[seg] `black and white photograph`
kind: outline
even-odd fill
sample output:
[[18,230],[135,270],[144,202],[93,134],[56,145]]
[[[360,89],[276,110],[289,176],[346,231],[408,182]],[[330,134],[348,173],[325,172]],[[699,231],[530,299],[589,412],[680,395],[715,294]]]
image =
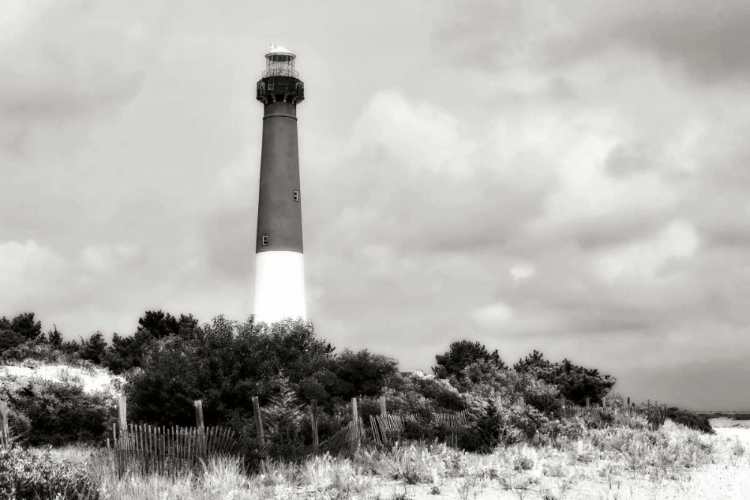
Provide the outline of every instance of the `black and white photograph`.
[[750,2],[746,0],[348,0],[0,0],[0,500],[439,500],[750,500]]

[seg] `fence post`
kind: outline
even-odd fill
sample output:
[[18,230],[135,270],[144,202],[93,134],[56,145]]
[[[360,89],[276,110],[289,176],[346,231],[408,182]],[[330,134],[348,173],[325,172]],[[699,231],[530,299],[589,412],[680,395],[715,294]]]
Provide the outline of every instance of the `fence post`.
[[9,447],[10,441],[8,421],[9,408],[5,401],[0,401],[0,447]]
[[202,404],[202,400],[197,400],[193,402],[195,407],[196,427],[198,428],[198,432],[202,434],[204,430],[204,422]]
[[386,395],[380,395],[380,419],[378,423],[378,427],[381,439],[383,444],[387,444],[388,440],[387,427],[386,423],[387,419]]
[[194,402],[196,423],[198,439],[198,455],[205,458],[206,452],[206,441],[204,433],[204,422],[202,404],[202,400],[195,400]]
[[254,417],[256,425],[256,429],[260,446],[262,449],[265,445],[265,441],[264,438],[263,429],[260,411],[259,401],[257,396],[253,396],[252,398]]
[[588,409],[590,406],[590,398],[588,397],[586,397],[586,408]]
[[352,431],[352,443],[353,451],[357,452],[359,448],[360,433],[359,424],[359,419],[357,405],[357,398],[352,398],[351,401],[352,420],[353,424]]
[[607,406],[607,402],[606,397],[605,395],[602,399],[602,408],[606,408]]
[[118,421],[120,432],[119,432],[121,444],[125,449],[130,449],[129,443],[127,421],[127,408],[126,397],[123,393],[118,400]]
[[311,422],[312,430],[312,434],[313,446],[315,453],[317,453],[319,445],[318,431],[317,408],[317,403],[316,399],[312,399],[309,406]]

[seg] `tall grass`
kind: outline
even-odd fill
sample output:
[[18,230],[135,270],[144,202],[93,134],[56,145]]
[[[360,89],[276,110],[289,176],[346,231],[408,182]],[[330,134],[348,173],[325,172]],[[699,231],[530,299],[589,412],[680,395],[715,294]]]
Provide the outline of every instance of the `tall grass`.
[[493,453],[484,455],[463,452],[441,444],[427,443],[398,444],[392,451],[362,449],[354,458],[339,458],[328,455],[317,456],[298,464],[264,462],[259,472],[251,476],[244,475],[239,462],[226,458],[209,460],[200,471],[173,478],[133,475],[118,480],[107,463],[106,451],[80,448],[53,450],[52,455],[58,460],[85,465],[100,485],[102,498],[116,500],[229,499],[237,500],[282,498],[351,499],[434,498],[474,498],[483,493],[492,496],[493,492],[523,498],[563,499],[583,497],[583,487],[601,492],[602,498],[616,497],[627,483],[631,489],[645,481],[656,486],[671,481],[686,482],[693,471],[712,464],[745,468],[750,473],[750,456],[741,440],[703,434],[669,422],[658,430],[622,427],[588,430],[581,439],[564,441],[554,446],[532,446],[524,443],[496,449]]

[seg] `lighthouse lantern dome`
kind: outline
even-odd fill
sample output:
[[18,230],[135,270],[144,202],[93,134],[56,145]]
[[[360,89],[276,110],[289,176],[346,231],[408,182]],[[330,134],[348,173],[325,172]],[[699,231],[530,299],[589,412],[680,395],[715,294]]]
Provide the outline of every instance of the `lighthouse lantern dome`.
[[269,44],[269,51],[266,55],[266,70],[263,74],[263,77],[280,76],[285,76],[297,78],[298,74],[295,70],[295,61],[296,55],[291,52],[286,48],[272,44]]

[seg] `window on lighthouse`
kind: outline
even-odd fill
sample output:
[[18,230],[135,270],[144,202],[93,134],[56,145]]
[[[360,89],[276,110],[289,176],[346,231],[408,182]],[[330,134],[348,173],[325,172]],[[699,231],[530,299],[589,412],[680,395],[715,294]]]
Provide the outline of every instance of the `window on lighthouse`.
[[268,235],[263,235],[262,238],[262,246],[267,246],[268,244]]

